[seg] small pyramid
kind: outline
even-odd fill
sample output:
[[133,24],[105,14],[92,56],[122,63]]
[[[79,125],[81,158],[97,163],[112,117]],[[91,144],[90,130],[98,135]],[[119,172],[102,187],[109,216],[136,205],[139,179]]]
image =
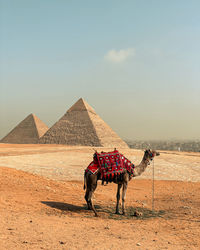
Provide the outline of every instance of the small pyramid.
[[7,143],[26,144],[33,144],[38,143],[39,138],[44,135],[44,134],[48,129],[48,128],[36,115],[32,114],[30,114],[21,122],[7,135],[0,141],[2,143]]
[[111,148],[117,147],[126,148],[129,146],[96,114],[94,110],[87,102],[80,98],[64,115],[61,119],[57,122],[40,138],[39,143],[54,144],[80,145],[85,146],[108,147],[113,147]]

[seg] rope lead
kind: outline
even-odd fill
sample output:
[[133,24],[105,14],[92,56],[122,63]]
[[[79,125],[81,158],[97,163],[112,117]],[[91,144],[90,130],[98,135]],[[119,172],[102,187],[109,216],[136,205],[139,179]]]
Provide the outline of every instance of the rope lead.
[[153,159],[153,163],[152,176],[152,212],[154,212],[154,180],[155,176],[154,169],[154,157]]

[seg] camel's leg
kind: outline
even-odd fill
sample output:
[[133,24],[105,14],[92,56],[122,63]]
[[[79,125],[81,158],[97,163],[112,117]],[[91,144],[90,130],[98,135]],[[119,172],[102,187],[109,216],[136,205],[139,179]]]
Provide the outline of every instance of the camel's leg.
[[95,214],[96,217],[97,215],[97,213],[92,203],[92,195],[95,190],[97,186],[97,176],[95,175],[91,175],[91,174],[87,176],[86,188],[85,199],[87,203],[88,207],[88,209],[93,210]]
[[92,195],[94,191],[91,191],[89,192],[88,201],[90,209],[94,211],[96,217],[98,217],[98,215],[94,206],[92,202]]
[[125,215],[125,198],[128,184],[128,182],[124,182],[123,184],[122,195],[122,214]]
[[117,195],[116,194],[117,201],[116,208],[116,212],[114,213],[119,214],[119,204],[120,196],[120,192],[122,185],[123,184],[118,184]]
[[88,210],[91,210],[91,208],[92,210],[91,205],[89,201],[89,193],[92,191],[87,188],[86,190],[85,197],[86,203],[87,201]]

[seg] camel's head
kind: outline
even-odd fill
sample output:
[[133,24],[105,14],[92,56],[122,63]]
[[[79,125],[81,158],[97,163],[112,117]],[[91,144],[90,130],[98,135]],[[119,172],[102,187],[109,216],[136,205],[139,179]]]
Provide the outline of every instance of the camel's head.
[[154,150],[148,149],[144,151],[144,158],[149,161],[152,161],[155,156],[159,156],[160,154],[160,153]]

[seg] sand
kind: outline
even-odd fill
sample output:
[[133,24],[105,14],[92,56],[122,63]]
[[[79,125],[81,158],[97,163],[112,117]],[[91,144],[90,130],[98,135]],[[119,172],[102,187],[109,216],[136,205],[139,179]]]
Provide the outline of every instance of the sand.
[[[0,249],[189,249],[199,249],[200,241],[200,214],[199,210],[200,204],[200,153],[162,152],[160,156],[156,158],[154,163],[156,176],[155,187],[155,217],[151,217],[152,201],[152,165],[141,177],[133,179],[129,184],[126,200],[127,216],[114,214],[116,190],[117,186],[113,183],[103,187],[99,182],[94,199],[94,204],[96,205],[99,217],[95,218],[92,212],[86,210],[82,178],[84,168],[88,165],[92,158],[93,148],[71,147],[51,145],[12,145],[0,144],[0,191],[1,195],[0,210],[1,217],[0,230]],[[140,162],[143,152],[138,150],[121,150],[124,154],[136,164]],[[133,208],[143,212],[143,217],[133,217]]]

